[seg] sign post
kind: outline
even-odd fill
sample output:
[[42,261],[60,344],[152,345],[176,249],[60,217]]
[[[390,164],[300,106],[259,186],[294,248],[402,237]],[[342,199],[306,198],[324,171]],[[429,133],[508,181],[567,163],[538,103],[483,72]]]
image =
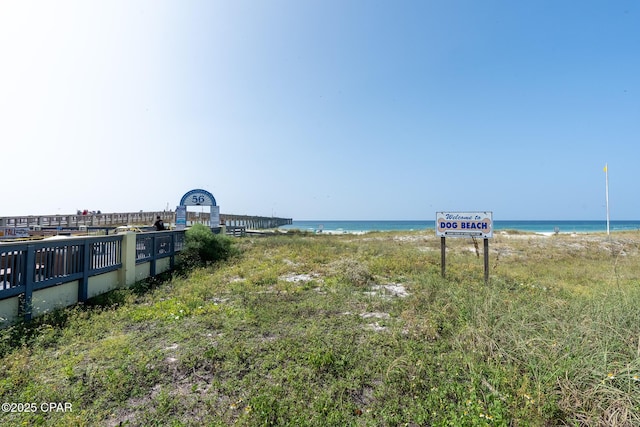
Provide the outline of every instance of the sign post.
[[442,236],[441,239],[441,276],[444,278],[446,275],[446,237]]
[[436,212],[436,236],[441,237],[441,275],[445,278],[446,268],[446,237],[480,237],[484,239],[483,251],[484,253],[484,280],[487,285],[489,276],[489,248],[488,239],[493,237],[493,229],[492,212]]

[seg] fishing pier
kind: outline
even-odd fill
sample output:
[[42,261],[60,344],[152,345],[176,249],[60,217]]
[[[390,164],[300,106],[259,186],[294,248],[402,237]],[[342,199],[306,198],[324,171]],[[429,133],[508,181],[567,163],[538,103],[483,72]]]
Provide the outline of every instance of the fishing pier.
[[[152,212],[98,213],[63,215],[20,216],[0,217],[0,230],[13,229],[28,229],[32,231],[54,231],[103,230],[108,234],[109,230],[121,226],[137,226],[141,228],[151,227],[158,216],[168,225],[175,225],[176,215],[174,211],[156,211]],[[258,230],[274,228],[292,223],[292,218],[268,217],[248,215],[219,214],[219,224],[211,224],[209,212],[187,212],[186,226],[197,224],[204,224],[214,228],[223,228],[231,234],[237,234],[237,230]]]

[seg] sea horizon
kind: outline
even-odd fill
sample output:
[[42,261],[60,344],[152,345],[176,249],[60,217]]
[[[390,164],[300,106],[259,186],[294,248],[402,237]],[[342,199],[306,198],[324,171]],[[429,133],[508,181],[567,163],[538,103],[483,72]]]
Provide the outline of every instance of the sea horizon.
[[[295,229],[317,233],[321,232],[330,233],[361,233],[377,231],[404,231],[435,230],[435,220],[293,220],[292,224],[279,227],[284,230]],[[547,234],[552,233],[595,233],[607,231],[607,220],[493,220],[494,231],[512,230]],[[610,220],[609,225],[610,232],[640,230],[640,220]]]

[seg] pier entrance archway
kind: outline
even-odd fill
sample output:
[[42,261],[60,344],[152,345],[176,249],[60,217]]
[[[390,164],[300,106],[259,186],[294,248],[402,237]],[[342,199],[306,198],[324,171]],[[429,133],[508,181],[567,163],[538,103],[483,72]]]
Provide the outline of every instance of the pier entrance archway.
[[[213,195],[208,191],[201,189],[193,189],[184,194],[180,201],[180,203],[176,210],[176,228],[181,229],[186,228],[188,207],[202,207],[209,206],[209,218],[208,225],[212,228],[219,228],[220,224],[220,210]],[[192,210],[198,214],[204,212],[202,208],[199,212],[197,208]],[[205,223],[208,222],[203,219],[202,221],[196,221]]]

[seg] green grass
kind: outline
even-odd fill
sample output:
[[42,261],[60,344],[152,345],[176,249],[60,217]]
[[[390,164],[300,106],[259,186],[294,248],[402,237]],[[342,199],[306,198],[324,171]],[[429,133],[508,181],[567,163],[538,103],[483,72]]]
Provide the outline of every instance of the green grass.
[[[498,235],[490,241],[490,284],[484,285],[482,255],[477,253],[471,240],[447,239],[447,278],[440,277],[440,240],[430,233],[408,233],[372,233],[360,236],[299,234],[237,239],[238,256],[179,277],[112,292],[90,302],[0,331],[0,392],[3,402],[37,404],[36,412],[0,412],[0,425],[265,426],[457,426],[640,425],[640,233],[615,234],[611,239],[599,235],[537,237],[525,234]],[[42,411],[41,403],[70,403],[72,411]]]

